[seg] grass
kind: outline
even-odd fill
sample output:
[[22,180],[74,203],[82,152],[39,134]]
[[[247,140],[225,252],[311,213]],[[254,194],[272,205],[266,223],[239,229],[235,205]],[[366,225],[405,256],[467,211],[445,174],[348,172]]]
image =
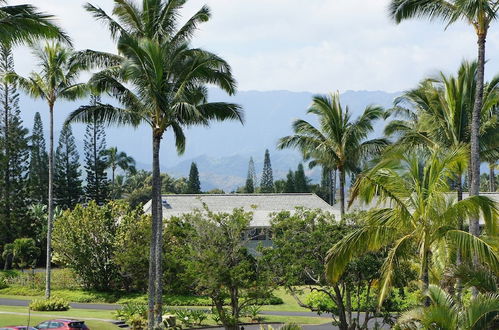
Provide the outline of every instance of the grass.
[[[71,309],[69,311],[59,312],[31,312],[35,315],[30,316],[30,325],[35,325],[41,322],[58,317],[76,318],[74,319],[83,318],[88,318],[111,319],[113,318],[110,311]],[[0,326],[17,325],[28,325],[28,315],[2,314],[0,316]],[[115,330],[120,328],[108,322],[92,320],[84,320],[90,329]],[[26,307],[0,306],[0,312],[21,313],[27,313],[28,311]]]
[[[43,321],[57,317],[65,317],[78,319],[83,318],[113,319],[112,311],[108,311],[84,309],[70,309],[69,311],[59,312],[32,312],[30,324],[35,325]],[[284,316],[262,315],[264,322],[279,322],[286,323],[293,322],[299,324],[323,324],[333,321],[328,318],[297,316]],[[28,316],[11,314],[0,314],[0,326],[15,325],[26,325],[28,322]],[[119,328],[108,322],[89,320],[85,320],[85,323],[92,329],[101,329],[106,330],[117,329]],[[0,306],[0,312],[17,313],[28,313],[27,307],[10,306]],[[216,325],[211,319],[209,319],[203,323],[209,325]],[[39,316],[41,315],[48,315],[46,316]]]
[[[33,314],[42,314],[57,315],[61,317],[67,317],[71,316],[85,318],[96,318],[110,320],[114,319],[113,315],[113,311],[105,310],[81,309],[72,309],[67,311],[53,312],[44,312],[32,311]],[[21,313],[28,313],[28,308],[20,306],[0,306],[0,311],[4,312]]]

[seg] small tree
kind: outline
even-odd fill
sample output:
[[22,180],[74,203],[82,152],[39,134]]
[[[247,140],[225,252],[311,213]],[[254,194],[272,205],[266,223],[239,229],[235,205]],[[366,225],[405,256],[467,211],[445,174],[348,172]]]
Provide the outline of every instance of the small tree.
[[196,163],[192,162],[190,169],[189,178],[187,184],[187,188],[186,192],[190,194],[200,194],[201,192],[201,186],[200,182],[198,169]]
[[56,205],[64,209],[73,208],[81,200],[83,193],[80,167],[79,156],[70,125],[65,124],[60,134],[58,146],[56,150],[55,159],[54,184],[55,200]]
[[[106,169],[107,166],[105,153],[106,147],[106,136],[104,128],[104,125],[97,120],[96,116],[94,116],[93,121],[88,124],[86,128],[84,145],[85,159],[85,168],[87,176],[87,184],[85,188],[86,199],[95,201],[99,206],[105,203],[109,196],[109,183],[107,178]],[[95,96],[92,96],[91,104],[95,104],[99,102],[99,98]]]
[[287,175],[284,190],[284,192],[288,193],[292,193],[296,192],[295,181],[295,176],[294,174],[290,169]]
[[34,123],[32,131],[30,147],[30,157],[28,181],[29,189],[31,200],[35,203],[47,204],[48,192],[47,188],[48,184],[48,155],[46,149],[46,144],[44,136],[43,124],[41,118],[40,113],[36,111],[34,118]]
[[245,188],[245,192],[248,193],[254,193],[255,191],[257,182],[255,169],[254,162],[252,157],[250,157],[250,161],[249,161],[247,178]]
[[40,249],[36,245],[35,239],[30,238],[19,238],[14,241],[12,245],[12,261],[16,266],[22,270],[28,267],[34,268],[36,264],[38,258],[40,254]]
[[265,152],[264,164],[262,176],[261,181],[261,187],[260,191],[263,193],[270,193],[274,192],[273,172],[272,169],[269,150],[267,149]]
[[[264,298],[270,294],[270,289],[268,273],[263,270],[260,264],[260,258],[250,255],[245,246],[246,242],[243,238],[252,218],[252,213],[245,212],[241,209],[236,209],[231,213],[224,213],[216,214],[208,210],[200,211],[184,216],[184,221],[193,225],[194,233],[186,238],[189,242],[190,254],[185,259],[188,274],[192,274],[193,281],[199,291],[210,297],[220,317],[225,329],[237,329],[241,311],[244,307],[255,303],[258,298]],[[224,307],[225,299],[229,300],[230,310]]]
[[116,287],[117,269],[112,259],[115,254],[115,238],[119,222],[130,215],[131,209],[124,203],[112,202],[99,206],[92,200],[85,208],[79,204],[72,210],[64,211],[54,224],[53,242],[54,252],[60,262],[75,271],[81,279],[85,287],[90,289],[107,290]]
[[[383,260],[381,254],[368,254],[356,260],[349,265],[349,270],[338,283],[333,284],[325,277],[324,266],[328,250],[327,246],[339,240],[352,230],[352,226],[338,223],[331,214],[317,210],[310,210],[298,208],[292,215],[289,211],[280,212],[274,215],[271,221],[273,237],[273,247],[264,250],[265,263],[270,269],[280,285],[286,288],[301,306],[320,313],[332,313],[336,323],[340,329],[356,329],[355,324],[360,326],[363,318],[367,329],[367,322],[375,316],[376,306],[376,294],[374,290],[374,284],[379,275],[379,270]],[[300,298],[305,284],[318,301],[311,299],[304,300]],[[363,317],[358,316],[363,311]],[[356,318],[353,311],[357,311]]]
[[297,169],[294,174],[295,186],[295,192],[300,193],[305,193],[310,191],[309,188],[309,183],[304,171],[304,168],[302,163],[300,163]]

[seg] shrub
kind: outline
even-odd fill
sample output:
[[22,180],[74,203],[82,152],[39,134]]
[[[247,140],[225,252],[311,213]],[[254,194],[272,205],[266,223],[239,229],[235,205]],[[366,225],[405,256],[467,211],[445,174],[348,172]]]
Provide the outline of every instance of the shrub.
[[302,330],[302,327],[295,323],[288,323],[281,327],[280,330]]
[[132,315],[127,321],[127,322],[132,330],[142,330],[146,328],[147,324],[147,320],[143,316],[136,314],[134,315]]
[[8,285],[5,279],[6,278],[1,277],[3,278],[0,278],[0,289],[3,289],[8,287]]
[[46,299],[36,300],[32,301],[29,306],[31,310],[38,311],[66,311],[70,308],[69,304],[66,300],[59,298],[48,298],[50,299]]
[[147,318],[147,305],[143,303],[125,303],[127,304],[123,304],[121,309],[117,310],[114,314],[117,319],[126,321],[127,322],[132,319],[135,315],[138,315],[144,318]]
[[261,311],[261,307],[257,305],[248,305],[250,306],[246,306],[242,312],[243,316],[249,317],[252,322],[258,322],[262,320],[262,317],[259,315]]

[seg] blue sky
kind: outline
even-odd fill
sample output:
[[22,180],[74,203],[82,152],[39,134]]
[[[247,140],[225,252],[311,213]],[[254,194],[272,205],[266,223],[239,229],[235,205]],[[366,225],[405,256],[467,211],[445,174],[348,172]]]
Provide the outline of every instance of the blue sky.
[[[187,4],[184,13],[188,16],[205,4],[209,5],[213,14],[212,21],[202,25],[194,44],[215,52],[227,59],[232,66],[241,90],[281,90],[323,92],[338,90],[371,90],[400,91],[414,86],[419,80],[440,70],[453,73],[463,59],[475,58],[475,37],[472,29],[462,24],[451,25],[446,32],[441,22],[409,21],[396,26],[387,16],[388,0],[190,0]],[[37,0],[32,2],[41,9],[57,16],[60,23],[72,37],[77,49],[91,48],[109,51],[115,50],[104,27],[96,22],[81,7],[87,1],[75,0]],[[488,77],[499,70],[499,51],[497,26],[494,25],[488,39]],[[33,67],[33,60],[25,48],[16,49],[17,71],[28,73]],[[89,1],[110,12],[113,4],[112,0],[93,0]],[[11,4],[23,3],[29,0],[11,0]]]

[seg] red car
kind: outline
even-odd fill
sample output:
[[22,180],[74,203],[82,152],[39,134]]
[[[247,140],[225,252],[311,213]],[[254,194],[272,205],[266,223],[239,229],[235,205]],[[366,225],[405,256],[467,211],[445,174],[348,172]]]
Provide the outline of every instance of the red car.
[[5,327],[0,327],[0,330],[37,330],[36,328],[24,326],[3,326]]
[[79,330],[89,330],[89,329],[84,323],[84,321],[75,320],[69,319],[53,319],[55,320],[51,320],[43,322],[39,324],[34,328],[39,329],[49,329],[70,330],[74,330],[72,329]]

